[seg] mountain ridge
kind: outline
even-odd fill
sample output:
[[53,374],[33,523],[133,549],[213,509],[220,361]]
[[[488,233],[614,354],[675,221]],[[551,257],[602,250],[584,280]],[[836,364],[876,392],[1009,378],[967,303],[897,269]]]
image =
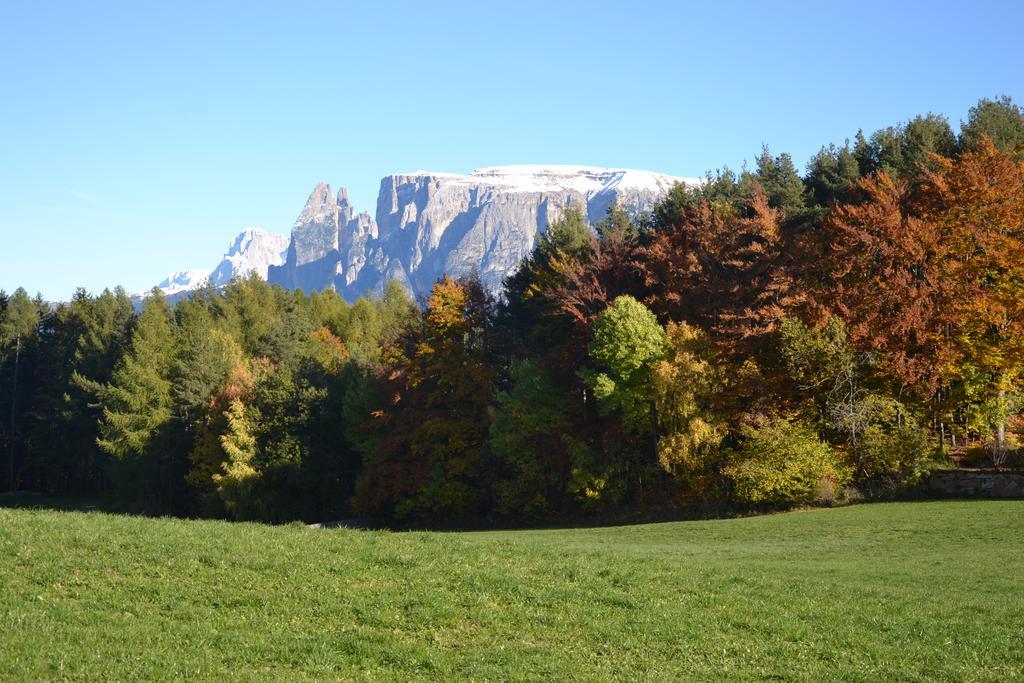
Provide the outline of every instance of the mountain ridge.
[[286,236],[257,228],[247,228],[234,239],[218,264],[210,269],[184,269],[171,274],[158,285],[167,296],[177,298],[207,282],[219,288],[235,277],[255,272],[273,284],[309,292],[333,289],[350,301],[364,295],[381,293],[388,282],[395,279],[415,297],[425,297],[436,280],[444,274],[455,276],[478,272],[485,287],[498,294],[503,280],[533,248],[538,236],[571,205],[580,206],[591,225],[601,220],[615,201],[633,216],[650,210],[675,184],[698,185],[700,180],[635,169],[559,164],[485,166],[467,174],[425,171],[390,174],[381,179],[374,215],[354,208],[344,186],[335,192],[327,181],[317,182]]
[[571,204],[582,206],[591,224],[601,220],[614,201],[634,215],[648,210],[677,183],[696,185],[700,180],[633,169],[550,164],[483,167],[468,174],[424,171],[391,174],[382,178],[374,218],[364,211],[356,214],[343,187],[331,206],[331,185],[322,181],[317,184],[295,222],[285,265],[269,267],[268,278],[270,282],[307,291],[336,290],[349,301],[362,295],[380,293],[389,280],[397,280],[416,297],[425,296],[436,279],[444,274],[459,276],[476,270],[487,288],[498,293],[503,280],[532,249],[537,237]]

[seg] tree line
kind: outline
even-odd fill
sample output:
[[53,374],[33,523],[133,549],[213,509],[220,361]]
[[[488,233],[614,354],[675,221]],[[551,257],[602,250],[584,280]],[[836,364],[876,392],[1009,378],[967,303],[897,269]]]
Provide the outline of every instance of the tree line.
[[632,216],[616,206],[595,226],[573,205],[550,226],[495,299],[474,276],[441,280],[418,306],[394,283],[381,296],[347,303],[332,291],[308,294],[272,287],[255,276],[195,292],[172,307],[156,289],[137,313],[125,291],[77,292],[71,301],[52,306],[19,290],[0,296],[0,389],[6,488],[106,496],[115,508],[152,513],[280,521],[366,516],[412,523],[494,520],[539,521],[563,516],[670,506],[769,508],[899,494],[952,452],[978,446],[998,465],[1013,453],[1024,379],[1024,126],[1021,109],[1006,97],[980,101],[956,135],[945,118],[931,114],[819,151],[801,176],[788,155],[762,150],[754,169],[717,170],[699,187],[676,186],[648,215]]

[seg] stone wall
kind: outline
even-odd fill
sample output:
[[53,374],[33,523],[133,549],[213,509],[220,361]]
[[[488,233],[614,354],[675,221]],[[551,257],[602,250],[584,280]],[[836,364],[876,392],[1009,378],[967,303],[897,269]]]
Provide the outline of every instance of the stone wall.
[[1024,472],[955,469],[951,470],[937,470],[930,475],[927,484],[927,490],[931,493],[946,496],[996,498],[1024,498]]

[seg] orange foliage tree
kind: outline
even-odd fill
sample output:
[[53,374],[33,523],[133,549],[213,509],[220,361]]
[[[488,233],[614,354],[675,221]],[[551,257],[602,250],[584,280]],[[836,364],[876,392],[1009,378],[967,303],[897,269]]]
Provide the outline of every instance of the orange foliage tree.
[[[900,396],[906,392],[940,410],[944,398],[957,394],[965,401],[981,404],[1002,403],[1016,385],[1024,359],[1024,164],[997,150],[986,137],[977,146],[954,159],[932,156],[930,168],[923,169],[921,185],[915,190],[884,172],[860,180],[849,202],[836,206],[823,225],[828,252],[824,261],[822,309],[837,313],[847,322],[854,345],[879,353],[884,371],[895,380]],[[1001,427],[1008,406],[992,421],[1001,442]]]
[[435,284],[420,321],[406,338],[404,353],[386,370],[389,404],[377,414],[379,440],[364,469],[356,488],[355,507],[363,512],[388,514],[400,517],[456,519],[480,514],[488,501],[485,460],[489,418],[487,410],[494,394],[494,371],[487,361],[491,301],[475,278],[455,281],[447,277]]

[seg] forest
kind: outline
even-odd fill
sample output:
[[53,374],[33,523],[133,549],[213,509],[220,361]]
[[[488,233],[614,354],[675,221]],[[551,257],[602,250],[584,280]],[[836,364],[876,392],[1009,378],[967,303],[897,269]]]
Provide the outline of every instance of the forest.
[[438,281],[425,301],[413,301],[394,283],[381,296],[348,303],[333,291],[306,294],[270,286],[256,276],[196,292],[172,306],[155,289],[138,312],[121,288],[52,304],[21,289],[0,295],[0,482],[3,489],[102,497],[115,511],[279,522],[366,518],[404,525],[534,524],[581,516],[688,509],[707,514],[899,497],[914,489],[932,468],[966,457],[996,467],[1014,462],[1024,406],[1024,113],[1008,97],[980,100],[956,133],[943,116],[928,114],[819,150],[801,175],[790,156],[763,149],[752,168],[712,171],[700,187],[676,186],[648,215],[632,216],[614,206],[597,226],[571,205],[494,297],[472,276]]

